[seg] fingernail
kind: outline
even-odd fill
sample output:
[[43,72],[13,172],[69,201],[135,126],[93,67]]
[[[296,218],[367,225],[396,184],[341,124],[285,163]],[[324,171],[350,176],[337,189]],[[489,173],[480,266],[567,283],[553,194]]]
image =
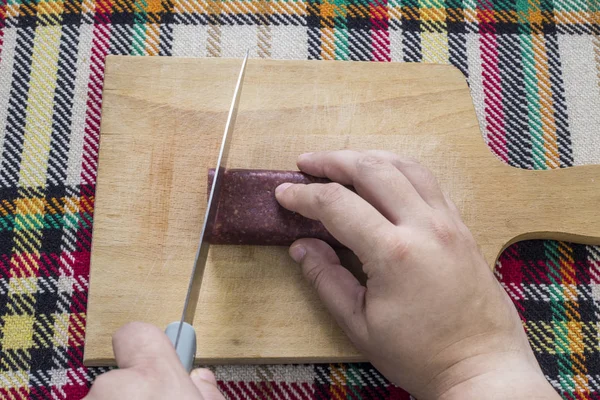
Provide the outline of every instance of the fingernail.
[[306,250],[304,246],[300,245],[296,245],[291,247],[289,252],[291,257],[295,262],[300,263],[305,256],[306,254]]
[[205,381],[210,381],[214,380],[214,375],[209,369],[203,368],[197,368],[192,371],[190,375],[192,379],[196,379],[195,378],[204,380]]
[[286,182],[281,184],[275,189],[275,193],[278,194],[279,194],[286,190],[290,185],[291,187],[292,183]]
[[305,160],[305,159],[310,157],[310,156],[315,153],[312,152],[307,152],[309,153],[304,153],[299,156],[298,155],[298,160],[299,162]]

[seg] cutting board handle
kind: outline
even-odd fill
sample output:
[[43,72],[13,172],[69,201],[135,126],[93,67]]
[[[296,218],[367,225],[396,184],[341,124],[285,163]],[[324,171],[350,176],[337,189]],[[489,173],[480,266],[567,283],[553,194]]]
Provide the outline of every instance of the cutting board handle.
[[517,184],[522,186],[514,192],[520,194],[520,198],[506,201],[508,210],[506,223],[517,225],[522,234],[508,240],[505,247],[517,241],[531,239],[549,239],[595,245],[600,245],[600,165],[586,165],[553,170],[535,171],[518,170],[516,180]]

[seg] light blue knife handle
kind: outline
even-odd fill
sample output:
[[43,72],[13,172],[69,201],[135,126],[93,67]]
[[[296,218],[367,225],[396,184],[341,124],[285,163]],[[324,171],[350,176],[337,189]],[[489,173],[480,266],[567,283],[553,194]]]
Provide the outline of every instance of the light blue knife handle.
[[[189,372],[192,370],[196,352],[196,334],[194,328],[189,324],[184,322],[182,327],[178,345],[176,349],[176,352],[185,369]],[[180,322],[178,321],[168,325],[165,332],[173,345],[175,345],[176,338]]]

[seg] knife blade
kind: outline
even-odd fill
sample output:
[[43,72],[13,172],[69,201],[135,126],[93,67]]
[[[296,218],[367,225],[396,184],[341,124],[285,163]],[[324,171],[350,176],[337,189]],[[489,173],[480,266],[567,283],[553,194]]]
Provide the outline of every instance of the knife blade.
[[195,357],[196,343],[195,331],[192,325],[195,313],[204,272],[208,256],[209,244],[205,238],[214,221],[218,205],[218,199],[226,163],[228,158],[231,139],[235,124],[249,52],[247,51],[241,67],[235,88],[226,123],[224,133],[222,138],[211,189],[209,195],[204,219],[191,276],[188,285],[186,296],[180,321],[169,324],[165,332],[173,344],[180,360],[187,370],[191,371]]

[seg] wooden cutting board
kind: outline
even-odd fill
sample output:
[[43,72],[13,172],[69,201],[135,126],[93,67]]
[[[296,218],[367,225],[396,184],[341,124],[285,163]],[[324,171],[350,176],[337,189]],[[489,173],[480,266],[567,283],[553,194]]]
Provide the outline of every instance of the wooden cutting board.
[[[481,135],[465,77],[451,66],[437,65],[312,61],[249,60],[228,167],[294,170],[296,156],[302,152],[329,149],[386,149],[418,158],[436,173],[442,186],[458,206],[491,267],[505,246],[520,239],[552,238],[600,245],[600,166],[588,166],[550,171],[525,171],[506,166],[490,152]],[[205,208],[207,169],[214,165],[241,60],[227,59],[184,59],[157,57],[107,57],[101,128],[101,139],[84,362],[88,365],[114,364],[110,335],[127,321],[142,320],[164,327],[180,316]],[[208,363],[357,361],[363,359],[335,325],[283,247],[212,246],[194,324],[198,334],[198,362]]]

